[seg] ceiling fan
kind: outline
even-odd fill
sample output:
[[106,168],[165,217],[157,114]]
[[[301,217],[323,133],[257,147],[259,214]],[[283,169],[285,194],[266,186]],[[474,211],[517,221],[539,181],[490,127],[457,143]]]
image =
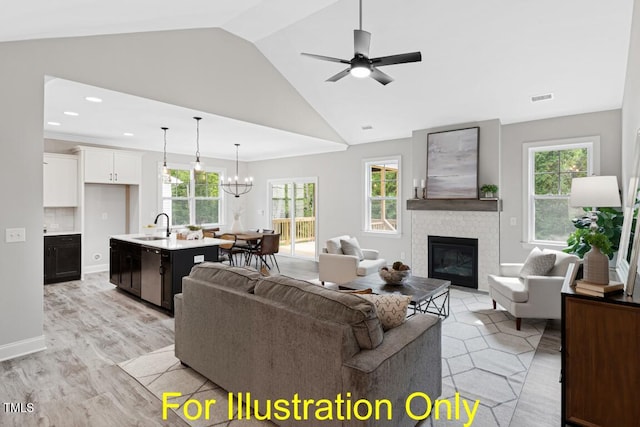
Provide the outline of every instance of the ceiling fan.
[[359,20],[360,28],[354,30],[354,56],[351,60],[347,60],[331,57],[307,53],[301,53],[302,55],[321,60],[333,62],[337,62],[350,65],[349,67],[326,80],[328,82],[335,82],[350,74],[358,78],[371,77],[383,85],[385,85],[393,81],[392,77],[376,68],[382,66],[421,61],[421,52],[414,52],[387,56],[375,58],[369,58],[369,50],[371,37],[371,33],[362,30],[362,0],[359,0]]

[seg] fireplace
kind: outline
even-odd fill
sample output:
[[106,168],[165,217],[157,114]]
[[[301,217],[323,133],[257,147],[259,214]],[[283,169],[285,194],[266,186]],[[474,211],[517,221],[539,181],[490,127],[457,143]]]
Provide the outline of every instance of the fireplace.
[[471,288],[478,289],[478,239],[452,237],[432,236],[428,236],[428,277],[441,279],[450,280],[452,284]]

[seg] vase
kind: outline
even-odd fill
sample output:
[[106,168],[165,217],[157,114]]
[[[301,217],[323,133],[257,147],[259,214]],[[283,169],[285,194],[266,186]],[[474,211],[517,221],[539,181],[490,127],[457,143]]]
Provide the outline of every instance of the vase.
[[591,283],[605,285],[609,283],[609,260],[607,256],[601,252],[600,248],[592,246],[590,251],[587,252],[584,257],[584,280],[585,280]]
[[231,232],[234,233],[239,233],[243,231],[244,231],[243,225],[242,225],[240,217],[238,215],[237,219],[235,216],[231,228]]

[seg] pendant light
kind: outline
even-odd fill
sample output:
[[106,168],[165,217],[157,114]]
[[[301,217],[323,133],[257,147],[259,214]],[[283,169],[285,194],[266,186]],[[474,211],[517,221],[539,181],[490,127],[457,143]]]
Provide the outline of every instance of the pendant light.
[[161,128],[164,132],[164,138],[163,159],[163,165],[162,174],[165,176],[169,174],[169,171],[167,165],[167,153],[166,149],[167,145],[166,133],[169,128],[165,127],[161,127]]
[[197,146],[196,149],[196,161],[194,167],[194,168],[197,172],[202,170],[202,166],[200,161],[199,142],[199,122],[201,119],[201,117],[193,117],[196,121],[197,125],[196,142]]
[[223,178],[221,178],[221,187],[226,193],[234,195],[237,199],[240,195],[248,193],[252,189],[253,181],[253,177],[244,178],[244,182],[240,182],[238,177],[239,169],[238,151],[240,144],[237,143],[233,145],[237,146],[236,147],[236,173],[233,179],[229,177],[227,182],[224,182]]

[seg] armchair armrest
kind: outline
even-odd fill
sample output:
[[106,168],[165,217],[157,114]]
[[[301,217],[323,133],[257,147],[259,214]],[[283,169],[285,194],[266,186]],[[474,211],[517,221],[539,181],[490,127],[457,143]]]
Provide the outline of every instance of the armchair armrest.
[[322,283],[326,281],[339,284],[343,284],[351,281],[357,279],[357,270],[359,262],[358,256],[348,255],[328,254],[322,253],[319,256],[319,279]]
[[379,258],[379,252],[378,250],[370,249],[361,249],[364,257],[364,259],[373,260],[375,260]]
[[538,318],[553,318],[557,319],[561,318],[561,291],[564,280],[563,276],[527,276],[524,281],[525,288],[528,290],[528,298],[527,305],[534,307]]
[[511,277],[517,277],[519,274],[524,264],[522,263],[501,263],[500,266],[500,276]]

